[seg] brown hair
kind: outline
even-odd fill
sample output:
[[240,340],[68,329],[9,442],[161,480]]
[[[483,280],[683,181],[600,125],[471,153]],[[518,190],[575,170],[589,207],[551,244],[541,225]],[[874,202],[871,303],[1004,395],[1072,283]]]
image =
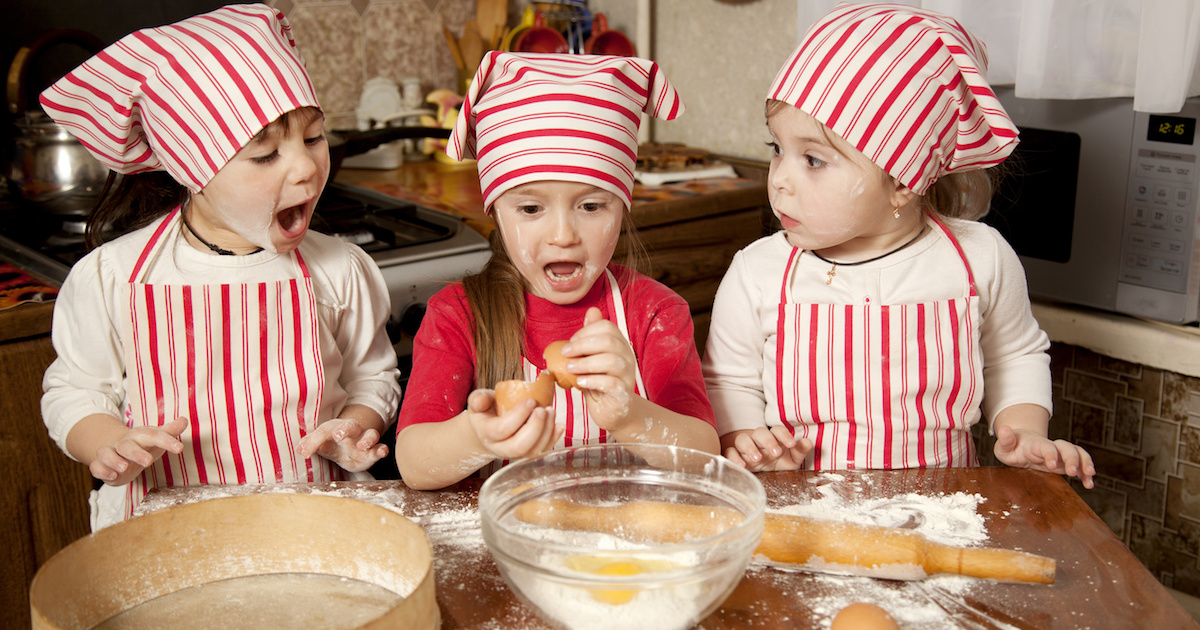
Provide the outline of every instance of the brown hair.
[[[921,198],[921,205],[927,210],[943,217],[978,220],[987,214],[995,189],[1003,175],[1005,163],[985,169],[979,169],[949,173],[939,177]],[[790,104],[783,101],[768,99],[765,108],[765,115],[769,119]],[[824,125],[819,125],[833,149],[845,157],[850,158],[839,146],[839,142],[834,142],[835,134]],[[897,180],[881,168],[880,169],[884,176],[893,181]]]
[[130,175],[121,175],[111,171],[86,222],[85,243],[89,249],[98,247],[109,237],[122,234],[143,227],[188,199],[188,190],[164,171],[152,171]]
[[[495,384],[503,380],[523,380],[522,361],[525,351],[525,295],[528,284],[515,266],[505,248],[498,225],[489,236],[492,257],[480,272],[463,278],[464,291],[473,317],[473,336],[475,347],[475,388],[493,388]],[[639,272],[646,268],[647,256],[645,245],[635,227],[630,210],[625,208],[621,237],[614,255],[622,265]]]
[[[111,171],[89,216],[85,234],[85,244],[90,249],[97,247],[108,239],[142,227],[185,202],[190,194],[186,187],[176,181],[166,171],[151,171],[126,176]],[[287,133],[292,124],[310,124],[316,117],[299,120],[294,117],[301,111],[315,111],[319,116],[321,111],[310,107],[306,107],[288,111],[259,131],[247,144],[260,140],[270,133]]]

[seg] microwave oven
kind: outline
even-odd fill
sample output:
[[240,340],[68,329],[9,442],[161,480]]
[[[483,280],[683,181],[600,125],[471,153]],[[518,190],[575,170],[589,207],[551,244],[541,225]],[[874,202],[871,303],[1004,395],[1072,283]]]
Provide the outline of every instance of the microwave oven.
[[1003,177],[985,221],[1002,233],[1022,258],[1032,296],[1175,323],[1197,322],[1200,305],[1200,186],[1196,122],[1200,115],[1200,98],[1187,99],[1181,112],[1163,115],[1134,112],[1132,98],[1057,100],[1016,98],[1011,88],[998,88],[997,95],[1020,130],[1020,143],[1003,168]]

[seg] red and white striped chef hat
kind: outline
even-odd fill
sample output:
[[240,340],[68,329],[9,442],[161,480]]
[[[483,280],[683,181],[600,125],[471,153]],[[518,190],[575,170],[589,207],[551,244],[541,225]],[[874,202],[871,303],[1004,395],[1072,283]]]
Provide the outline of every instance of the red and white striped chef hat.
[[254,136],[282,114],[306,106],[320,107],[285,15],[263,4],[231,5],[166,26],[140,30],[126,36],[85,62],[43,92],[40,101],[48,114],[67,129],[102,163],[123,174],[162,170],[196,193]]
[[513,187],[533,181],[558,180],[590,184],[614,193],[631,205],[641,112],[663,119],[672,120],[683,112],[684,104],[655,61],[631,57],[547,54],[517,54],[492,51],[485,56],[467,93],[445,152],[453,159],[477,159],[482,192],[488,212],[496,198]]
[[934,181],[946,173],[985,168],[1003,161],[1017,145],[1017,129],[986,81],[987,61],[985,46],[952,17],[900,4],[841,4],[813,25],[775,78],[767,99],[782,101],[801,109],[832,130],[917,194],[924,194]]

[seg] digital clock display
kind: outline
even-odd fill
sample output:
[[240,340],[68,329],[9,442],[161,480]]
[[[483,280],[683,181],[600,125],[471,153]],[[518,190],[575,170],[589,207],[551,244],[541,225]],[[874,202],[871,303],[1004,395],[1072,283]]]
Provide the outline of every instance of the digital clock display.
[[1192,145],[1194,139],[1196,119],[1191,118],[1156,115],[1149,115],[1147,140],[1153,141],[1187,145]]

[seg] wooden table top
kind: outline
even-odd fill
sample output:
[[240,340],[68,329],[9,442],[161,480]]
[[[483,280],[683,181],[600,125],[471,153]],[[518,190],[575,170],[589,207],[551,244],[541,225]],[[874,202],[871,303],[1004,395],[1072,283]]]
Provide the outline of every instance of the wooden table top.
[[[916,494],[931,498],[959,493],[978,496],[977,512],[983,519],[987,536],[983,546],[1015,549],[1055,558],[1058,571],[1054,585],[1012,584],[955,576],[938,576],[910,582],[787,571],[752,564],[740,584],[719,609],[697,626],[706,630],[757,628],[826,628],[840,607],[857,600],[877,603],[893,612],[903,627],[936,628],[1171,628],[1198,627],[1187,613],[1060,476],[1003,467],[963,469],[760,473],[770,509],[805,504],[833,493],[866,501]],[[453,487],[431,492],[410,490],[399,480],[284,486],[288,491],[334,493],[383,504],[412,518],[426,529],[434,548],[437,596],[445,629],[549,629],[508,589],[480,535],[477,513],[478,480],[467,480]],[[175,488],[152,492],[143,508],[156,509],[199,498],[204,489]],[[227,489],[228,494],[264,490],[261,485],[255,490]]]

